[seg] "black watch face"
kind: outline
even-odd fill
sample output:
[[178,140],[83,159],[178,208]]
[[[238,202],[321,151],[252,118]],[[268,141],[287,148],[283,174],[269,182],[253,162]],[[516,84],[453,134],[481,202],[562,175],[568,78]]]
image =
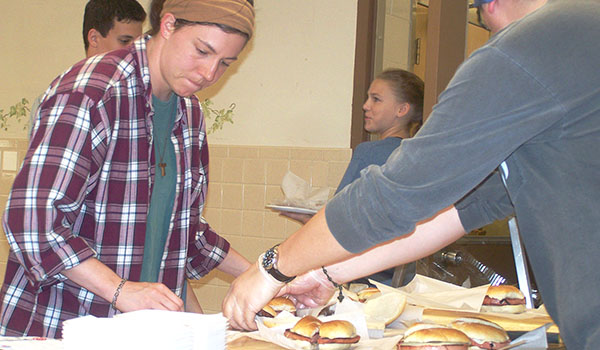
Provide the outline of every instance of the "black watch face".
[[266,255],[265,255],[262,262],[263,267],[267,270],[271,269],[273,266],[273,258]]
[[269,249],[265,254],[262,261],[263,267],[267,270],[273,268],[274,263],[275,253],[273,249]]

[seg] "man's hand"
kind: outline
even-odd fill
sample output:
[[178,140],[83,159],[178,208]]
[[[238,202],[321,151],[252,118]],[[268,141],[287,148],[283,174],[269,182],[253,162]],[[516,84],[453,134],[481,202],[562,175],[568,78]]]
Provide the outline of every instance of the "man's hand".
[[224,316],[228,318],[232,328],[246,330],[257,330],[255,316],[280,290],[285,283],[278,282],[264,271],[260,269],[257,262],[245,272],[233,281],[223,303],[222,307]]
[[116,305],[117,309],[123,312],[127,312],[145,309],[153,309],[173,311],[184,311],[184,301],[176,295],[167,287],[161,283],[135,282],[127,281],[123,286],[120,294],[117,299]]
[[312,270],[307,273],[296,278],[281,289],[278,295],[288,295],[295,299],[297,308],[310,308],[324,305],[329,301],[336,290],[332,283],[328,281],[322,270]]

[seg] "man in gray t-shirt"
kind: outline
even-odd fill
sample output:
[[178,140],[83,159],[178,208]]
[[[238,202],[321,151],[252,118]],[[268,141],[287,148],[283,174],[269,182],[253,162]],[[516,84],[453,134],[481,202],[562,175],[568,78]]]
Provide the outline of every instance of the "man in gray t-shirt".
[[[359,272],[365,272],[369,266],[381,266],[383,261],[398,261],[417,258],[459,237],[464,230],[475,228],[511,211],[516,214],[521,234],[546,308],[558,327],[568,349],[596,349],[600,343],[600,319],[596,316],[600,305],[597,293],[600,288],[600,215],[598,208],[600,197],[600,47],[600,2],[593,0],[477,0],[484,21],[494,34],[487,44],[472,54],[458,70],[439,100],[427,122],[415,137],[404,141],[383,166],[371,168],[329,202],[324,213],[320,212],[306,225],[278,247],[275,268],[284,275],[293,276],[320,266],[333,263],[392,239],[395,253],[383,254],[385,247],[363,254],[377,257],[363,262]],[[265,298],[283,287],[257,266],[235,281],[224,304],[224,311],[235,327],[252,328],[252,319],[247,315],[254,310],[258,293]],[[432,226],[443,218],[450,221],[427,234],[411,233],[417,224],[456,202],[480,183],[497,168],[502,176],[493,176],[477,191],[457,205],[462,213],[451,207],[426,224]],[[353,274],[343,262],[329,270],[334,281],[342,282]],[[234,299],[238,309],[231,307]]]

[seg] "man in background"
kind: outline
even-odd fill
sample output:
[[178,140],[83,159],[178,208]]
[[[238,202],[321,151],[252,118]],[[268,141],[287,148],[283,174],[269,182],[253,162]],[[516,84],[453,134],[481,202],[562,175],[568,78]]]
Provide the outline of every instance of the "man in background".
[[128,45],[136,38],[142,34],[142,26],[146,17],[146,13],[141,5],[135,0],[90,0],[87,4],[85,10],[83,24],[83,39],[87,57],[122,48]]
[[[122,48],[130,44],[133,40],[141,35],[143,23],[146,18],[146,13],[143,7],[135,0],[90,0],[85,7],[83,23],[83,40],[87,58],[95,55]],[[41,94],[32,103],[29,126],[30,128],[29,134],[31,137],[36,120],[36,113],[39,105]]]

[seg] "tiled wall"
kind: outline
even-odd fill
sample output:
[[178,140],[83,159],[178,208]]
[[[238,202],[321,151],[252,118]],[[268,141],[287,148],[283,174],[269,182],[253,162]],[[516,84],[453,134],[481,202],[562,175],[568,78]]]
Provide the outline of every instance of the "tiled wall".
[[[297,222],[281,217],[275,212],[265,209],[265,205],[284,197],[280,188],[281,180],[288,169],[310,183],[313,188],[330,187],[330,194],[335,191],[351,157],[351,149],[329,149],[273,147],[217,146],[211,146],[210,155],[210,183],[207,206],[204,212],[205,218],[217,231],[231,242],[232,246],[248,259],[254,261],[262,252],[285,239],[301,226]],[[203,279],[192,283],[197,296],[205,311],[211,313],[220,311],[221,302],[226,293],[232,278],[218,271],[214,271]]]
[[[248,259],[254,261],[260,253],[283,240],[300,227],[298,223],[282,217],[264,206],[274,200],[284,198],[280,188],[281,180],[288,169],[309,182],[313,188],[329,187],[331,194],[335,190],[351,157],[351,149],[333,149],[270,147],[224,146],[210,146],[210,181],[208,199],[204,215],[214,229],[231,242],[232,246]],[[17,170],[24,156],[28,141],[24,140],[0,139],[0,209],[3,214],[7,197]],[[201,280],[191,283],[206,313],[220,312],[220,305],[231,281],[231,277],[216,270]],[[0,236],[0,276],[3,280],[8,251],[8,245],[3,232]]]
[[[19,168],[26,151],[28,143],[28,139],[0,139],[0,217],[3,215],[6,202],[16,173]],[[3,229],[0,228],[1,233],[0,236],[0,281],[3,281],[5,271],[9,248]]]

